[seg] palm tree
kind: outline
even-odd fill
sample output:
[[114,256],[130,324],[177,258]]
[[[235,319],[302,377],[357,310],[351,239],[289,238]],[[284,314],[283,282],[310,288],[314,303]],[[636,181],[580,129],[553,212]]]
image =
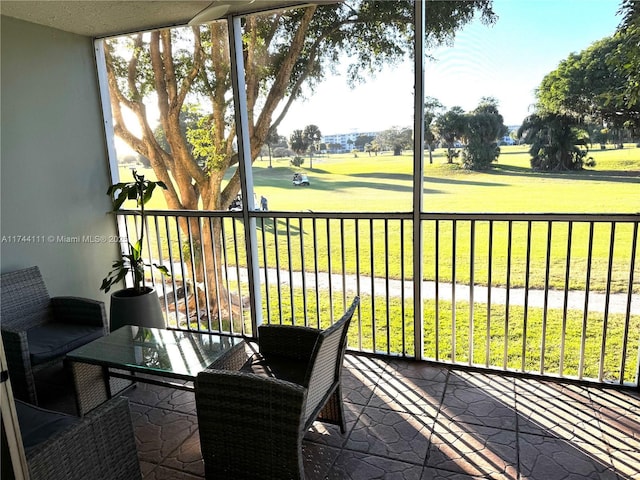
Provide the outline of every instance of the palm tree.
[[[583,167],[588,150],[587,146],[588,137],[585,131],[579,127],[579,122],[573,117],[566,115],[545,112],[533,114],[527,117],[518,131],[518,137],[523,139],[525,143],[530,144],[531,163],[532,169],[544,171],[559,170],[579,170]],[[595,165],[591,157],[586,163],[589,167]]]
[[302,130],[294,130],[290,137],[289,142],[290,147],[296,155],[293,162],[295,166],[300,166],[302,162],[302,154],[305,152],[309,145],[308,139]]
[[435,132],[433,127],[435,126],[433,123],[437,116],[444,108],[440,101],[433,97],[425,97],[424,110],[424,122],[425,126],[424,133],[424,142],[428,148],[429,156],[429,163],[433,165],[433,148],[436,138]]
[[280,137],[277,131],[277,128],[272,126],[269,130],[269,132],[265,140],[266,145],[267,144],[269,155],[269,168],[272,168],[272,146],[275,145],[280,141]]
[[485,97],[481,101],[477,108],[472,112],[466,116],[466,128],[465,135],[467,144],[463,154],[464,163],[465,167],[475,170],[483,170],[489,168],[492,162],[496,161],[500,153],[500,149],[496,140],[508,134],[508,128],[504,125],[502,116],[498,110],[498,103],[496,99],[489,97]]
[[435,121],[435,126],[439,136],[445,143],[447,147],[447,155],[448,163],[453,163],[453,158],[457,157],[459,152],[455,152],[455,141],[461,139],[465,131],[465,117],[464,110],[458,106],[454,106],[448,111],[442,114],[438,115]]
[[322,137],[321,131],[320,131],[319,127],[313,124],[309,124],[311,125],[306,126],[304,130],[304,134],[307,138],[309,143],[310,165],[309,169],[313,169],[312,159],[313,155],[313,151],[315,150],[317,145],[320,141]]

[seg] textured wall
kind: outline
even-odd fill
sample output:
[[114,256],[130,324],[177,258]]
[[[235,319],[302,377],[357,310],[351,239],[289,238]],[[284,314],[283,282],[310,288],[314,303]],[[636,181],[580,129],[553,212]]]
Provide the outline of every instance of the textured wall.
[[110,181],[92,39],[2,16],[1,21],[1,122],[0,176],[1,223],[0,268],[4,272],[32,265],[40,267],[51,294],[71,294],[106,299],[99,289],[100,283],[117,253],[117,245],[108,241],[116,232],[114,219],[105,213],[110,209],[110,201],[105,193]]

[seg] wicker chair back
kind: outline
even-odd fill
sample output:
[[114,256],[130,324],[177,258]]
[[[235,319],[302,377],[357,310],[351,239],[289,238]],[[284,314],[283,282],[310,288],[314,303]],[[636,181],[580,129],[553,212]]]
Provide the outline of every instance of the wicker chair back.
[[[258,479],[263,480],[301,480],[305,478],[302,448],[302,440],[311,423],[315,420],[338,425],[343,434],[346,429],[340,382],[340,373],[346,347],[349,324],[359,301],[358,297],[339,321],[324,331],[308,327],[285,325],[265,325],[260,327],[259,347],[251,342],[241,344],[196,377],[195,394],[201,449],[205,466],[205,479],[210,480]],[[291,374],[295,368],[296,375]]]
[[317,410],[321,402],[326,399],[327,393],[333,385],[338,383],[347,343],[347,334],[353,314],[360,301],[357,297],[339,321],[319,334],[310,366],[306,383],[308,385],[307,402],[305,412],[305,420],[308,421],[317,414]]
[[2,325],[8,327],[18,324],[25,330],[46,322],[51,313],[50,298],[38,267],[34,266],[26,269],[2,274],[0,278],[1,311]]
[[4,273],[0,276],[0,287],[1,307],[0,328],[15,397],[34,405],[38,405],[34,373],[57,363],[61,363],[66,353],[108,333],[108,323],[103,302],[95,300],[69,296],[59,296],[50,298],[38,266],[33,266],[19,271]]

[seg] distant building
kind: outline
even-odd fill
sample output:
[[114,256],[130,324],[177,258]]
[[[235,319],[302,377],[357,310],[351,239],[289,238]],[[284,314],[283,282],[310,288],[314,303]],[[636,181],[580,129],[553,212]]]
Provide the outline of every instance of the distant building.
[[516,143],[516,141],[514,139],[507,135],[507,136],[502,137],[501,141],[500,139],[500,144],[503,145],[510,145],[508,146],[515,145]]
[[513,133],[518,131],[520,127],[520,125],[509,125],[507,127],[509,134],[501,138],[500,143],[502,145],[515,145],[518,143],[512,136]]
[[[381,132],[365,132],[354,131],[347,133],[342,133],[327,135],[323,135],[321,142],[326,144],[329,151],[333,153],[350,152],[355,146],[356,139],[360,136],[368,136],[375,137]],[[339,147],[335,146],[339,145]]]

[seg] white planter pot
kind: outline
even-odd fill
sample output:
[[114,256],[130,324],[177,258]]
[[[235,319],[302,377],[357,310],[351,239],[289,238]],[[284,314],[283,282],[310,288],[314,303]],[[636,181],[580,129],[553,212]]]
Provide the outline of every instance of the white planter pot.
[[143,294],[138,294],[131,288],[125,289],[115,292],[111,295],[110,314],[110,329],[113,331],[125,325],[133,325],[145,327],[160,328],[166,328],[165,318],[162,312],[159,298],[155,289],[147,287]]

